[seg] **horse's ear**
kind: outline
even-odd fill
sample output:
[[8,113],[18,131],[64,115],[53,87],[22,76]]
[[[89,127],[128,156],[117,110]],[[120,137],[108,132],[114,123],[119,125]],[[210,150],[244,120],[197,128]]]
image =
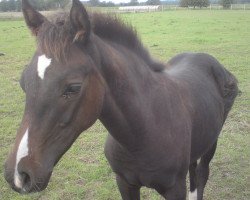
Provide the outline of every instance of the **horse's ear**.
[[70,14],[70,19],[73,29],[74,33],[74,37],[73,42],[81,42],[85,43],[88,39],[90,34],[90,28],[91,30],[90,23],[90,22],[88,14],[86,10],[82,4],[79,0],[73,0],[72,9],[71,7]]
[[46,19],[46,18],[32,7],[28,1],[29,0],[22,0],[22,9],[25,20],[27,25],[30,29],[32,33],[36,36],[37,36],[39,29]]

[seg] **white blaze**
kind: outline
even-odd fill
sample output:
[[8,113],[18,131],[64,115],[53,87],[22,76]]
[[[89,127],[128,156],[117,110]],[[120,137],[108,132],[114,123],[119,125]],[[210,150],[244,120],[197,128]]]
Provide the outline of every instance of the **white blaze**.
[[16,156],[15,172],[14,175],[14,183],[16,187],[21,188],[22,188],[22,182],[19,174],[17,168],[20,161],[20,160],[28,155],[28,129],[27,129],[21,140],[19,145],[18,148]]
[[37,67],[38,75],[42,80],[44,77],[44,75],[46,70],[49,66],[51,62],[51,59],[46,57],[45,55],[42,55],[38,57],[38,62]]
[[197,200],[197,190],[196,188],[193,192],[189,192],[189,200]]

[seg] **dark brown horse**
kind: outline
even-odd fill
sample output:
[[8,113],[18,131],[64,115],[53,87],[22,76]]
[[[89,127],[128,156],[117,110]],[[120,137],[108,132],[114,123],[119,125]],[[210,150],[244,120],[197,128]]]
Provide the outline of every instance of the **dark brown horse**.
[[144,186],[153,188],[164,197],[169,200],[186,200],[186,177],[189,170],[190,176],[190,199],[201,200],[209,172],[209,164],[215,152],[218,137],[230,109],[238,92],[236,79],[216,59],[209,55],[200,53],[188,53],[177,55],[166,64],[153,60],[143,46],[133,30],[115,18],[99,14],[89,14],[78,0],[73,0],[73,5],[69,14],[61,14],[49,20],[33,9],[27,1],[23,0],[23,13],[27,24],[37,39],[37,49],[30,63],[23,72],[20,83],[22,88],[26,94],[26,105],[22,122],[18,131],[14,147],[5,163],[5,177],[13,189],[21,193],[45,190],[54,167],[63,154],[67,151],[79,135],[93,124],[98,118],[109,132],[105,148],[105,154],[113,170],[116,174],[118,187],[124,200],[140,200],[140,188]]

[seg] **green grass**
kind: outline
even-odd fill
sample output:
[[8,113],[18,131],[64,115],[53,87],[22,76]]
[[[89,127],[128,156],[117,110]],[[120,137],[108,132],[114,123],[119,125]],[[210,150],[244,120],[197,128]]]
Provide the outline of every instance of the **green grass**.
[[[137,30],[142,40],[154,56],[165,62],[177,53],[190,51],[195,52],[206,52],[212,54],[228,69],[235,74],[239,81],[239,85],[242,95],[238,97],[222,131],[219,141],[217,152],[211,164],[211,172],[205,193],[205,200],[250,200],[250,165],[249,161],[250,155],[249,119],[250,101],[250,11],[190,11],[174,11],[151,13],[127,14],[120,15],[124,20],[132,24]],[[103,154],[103,147],[107,132],[98,121],[93,127],[81,135],[72,147],[61,160],[55,168],[50,182],[46,190],[38,194],[26,195],[20,195],[11,190],[3,178],[3,167],[0,168],[0,199],[6,200],[27,199],[38,199],[42,200],[53,199],[75,199],[98,200],[116,200],[120,198],[113,174]],[[27,30],[23,21],[0,21],[0,51],[6,54],[0,57],[0,161],[2,165],[14,141],[16,130],[20,123],[24,106],[24,95],[20,89],[18,81],[24,65],[29,62],[35,48],[35,40]],[[163,199],[152,190],[142,188],[142,199],[153,200]]]

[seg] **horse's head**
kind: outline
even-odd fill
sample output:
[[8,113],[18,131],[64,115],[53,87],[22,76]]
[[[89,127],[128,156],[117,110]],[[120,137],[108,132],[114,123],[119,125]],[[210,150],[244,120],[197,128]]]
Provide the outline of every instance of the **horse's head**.
[[35,36],[37,40],[37,49],[30,63],[23,72],[20,82],[22,88],[26,95],[26,104],[22,122],[18,131],[13,149],[9,155],[5,165],[5,177],[14,190],[24,193],[27,192],[40,191],[46,188],[54,166],[65,152],[68,150],[80,133],[92,125],[97,119],[101,112],[104,94],[104,89],[103,82],[98,70],[99,64],[97,51],[91,43],[91,33],[90,22],[86,10],[78,0],[73,0],[73,4],[69,16],[50,21],[38,12],[33,9],[27,0],[23,0],[22,4],[23,12],[27,25]]

